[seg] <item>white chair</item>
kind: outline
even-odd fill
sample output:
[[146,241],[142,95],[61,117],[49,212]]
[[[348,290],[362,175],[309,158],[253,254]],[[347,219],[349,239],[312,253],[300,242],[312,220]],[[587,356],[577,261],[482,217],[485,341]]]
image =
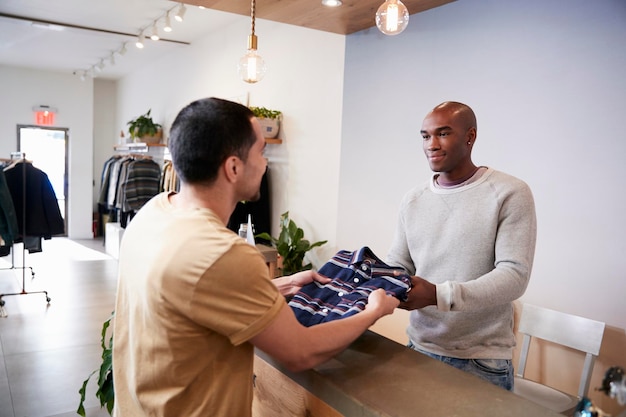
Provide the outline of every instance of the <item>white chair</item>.
[[[519,324],[519,332],[524,335],[517,372],[515,376],[514,393],[559,413],[571,416],[579,400],[588,393],[594,362],[599,353],[605,327],[605,323],[548,309],[524,303]],[[538,338],[569,347],[586,353],[577,395],[571,395],[539,383],[524,378],[524,373],[532,336]]]

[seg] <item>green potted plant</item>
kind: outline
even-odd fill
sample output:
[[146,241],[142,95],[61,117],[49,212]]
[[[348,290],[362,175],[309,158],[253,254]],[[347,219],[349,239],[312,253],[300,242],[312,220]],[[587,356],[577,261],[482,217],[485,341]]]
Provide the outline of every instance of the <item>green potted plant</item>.
[[277,251],[282,260],[282,275],[289,275],[300,271],[312,269],[312,263],[304,264],[304,257],[306,253],[313,248],[321,246],[327,242],[326,240],[316,242],[311,244],[308,240],[304,239],[304,233],[302,229],[298,227],[294,221],[289,218],[289,212],[287,211],[281,215],[280,222],[280,233],[278,238],[274,238],[265,232],[257,235],[254,237],[270,241]]
[[282,121],[282,112],[277,110],[271,110],[264,107],[250,107],[254,115],[258,120],[261,126],[265,138],[276,138],[278,135],[280,124],[281,119]]
[[79,390],[80,398],[77,414],[85,417],[84,403],[86,394],[86,389],[89,381],[94,374],[98,373],[98,378],[97,380],[98,388],[95,395],[100,401],[101,407],[105,407],[111,416],[114,404],[114,392],[112,366],[113,335],[111,333],[107,342],[106,338],[107,332],[115,315],[113,312],[110,317],[103,323],[101,334],[102,362],[99,369],[94,370],[83,383]]
[[127,123],[130,136],[134,142],[156,143],[160,142],[162,135],[161,125],[154,122],[150,114],[151,112],[151,108],[146,113],[131,120]]

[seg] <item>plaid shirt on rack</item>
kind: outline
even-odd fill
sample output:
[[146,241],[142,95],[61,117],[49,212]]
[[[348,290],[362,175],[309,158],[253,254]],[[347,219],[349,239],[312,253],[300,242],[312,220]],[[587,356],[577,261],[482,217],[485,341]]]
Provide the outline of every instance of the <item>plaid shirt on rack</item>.
[[[327,284],[313,282],[305,286],[290,300],[289,304],[299,322],[307,327],[324,322],[348,317],[364,310],[370,293],[379,288],[384,289],[387,293],[396,297],[402,301],[406,301],[407,294],[411,287],[411,280],[402,268],[392,267],[383,262],[367,247],[363,247],[357,251],[352,252],[344,250],[338,252],[326,263],[319,269],[318,273],[333,279]],[[402,275],[394,276],[394,271],[399,271]]]

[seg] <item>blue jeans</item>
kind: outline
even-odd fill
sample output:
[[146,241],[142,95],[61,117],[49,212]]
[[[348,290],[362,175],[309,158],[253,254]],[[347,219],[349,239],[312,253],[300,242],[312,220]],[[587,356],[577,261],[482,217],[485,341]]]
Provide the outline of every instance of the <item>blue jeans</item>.
[[514,370],[511,360],[497,359],[462,359],[438,355],[424,351],[415,346],[410,340],[407,347],[461,370],[477,376],[491,383],[510,391],[513,391],[514,379]]

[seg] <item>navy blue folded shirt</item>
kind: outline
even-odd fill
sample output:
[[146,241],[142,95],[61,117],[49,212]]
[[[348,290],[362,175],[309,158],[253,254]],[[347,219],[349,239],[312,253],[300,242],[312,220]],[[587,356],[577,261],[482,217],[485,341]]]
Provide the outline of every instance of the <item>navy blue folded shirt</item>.
[[[364,310],[370,293],[380,288],[404,302],[411,287],[410,277],[402,268],[389,266],[382,261],[367,247],[363,247],[354,252],[343,250],[338,252],[319,269],[318,273],[333,279],[327,284],[313,282],[302,287],[300,291],[294,295],[289,304],[299,322],[307,327],[324,322],[348,317]],[[398,271],[402,274],[394,277],[394,271]]]

